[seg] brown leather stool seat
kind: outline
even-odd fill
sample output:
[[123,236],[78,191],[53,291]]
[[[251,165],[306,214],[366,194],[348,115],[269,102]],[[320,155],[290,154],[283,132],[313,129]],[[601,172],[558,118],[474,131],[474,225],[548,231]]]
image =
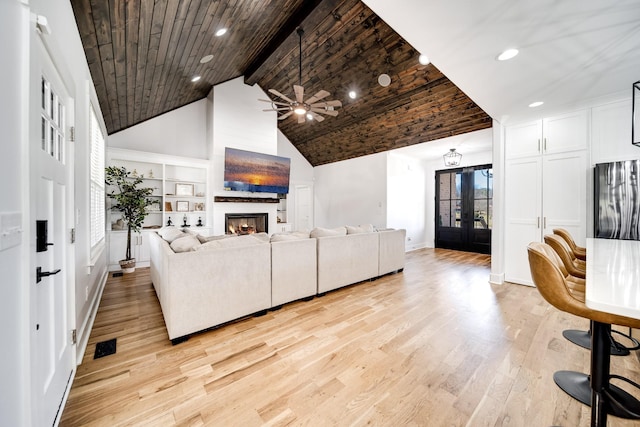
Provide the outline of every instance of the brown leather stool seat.
[[[586,263],[576,258],[566,240],[558,235],[553,234],[544,236],[545,243],[552,247],[562,265],[562,270],[566,280],[572,288],[576,286],[571,283],[580,280],[583,286],[582,291],[584,292],[584,280],[586,276]],[[562,335],[568,340],[575,344],[587,349],[591,349],[591,332],[582,330],[565,330]],[[630,355],[630,350],[637,349],[639,342],[629,335],[626,335],[617,331],[612,332],[622,336],[633,343],[633,347],[629,348],[616,341],[612,340],[611,351],[611,355],[622,356]],[[582,296],[582,302],[584,302],[584,294]]]
[[622,377],[610,375],[610,339],[611,324],[626,326],[634,328],[640,328],[640,319],[636,319],[603,312],[586,307],[584,300],[573,295],[570,285],[558,264],[557,259],[550,255],[551,246],[538,242],[531,242],[528,247],[528,258],[533,281],[540,293],[547,302],[562,311],[591,320],[593,325],[591,352],[591,375],[570,371],[559,371],[554,374],[554,380],[558,386],[573,397],[592,407],[591,426],[605,426],[608,413],[625,418],[640,419],[640,401],[625,391],[611,384],[610,379],[614,377],[640,388],[640,386]]
[[558,235],[565,240],[571,249],[571,250],[578,259],[585,260],[587,255],[586,248],[578,246],[570,233],[565,229],[561,228],[557,228],[552,230],[554,234]]

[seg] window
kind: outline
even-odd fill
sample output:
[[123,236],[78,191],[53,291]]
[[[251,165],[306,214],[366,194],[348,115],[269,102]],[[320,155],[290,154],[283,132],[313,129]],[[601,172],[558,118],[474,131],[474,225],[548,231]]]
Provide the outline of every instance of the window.
[[90,174],[91,181],[90,186],[90,241],[92,258],[97,246],[104,241],[105,233],[105,179],[104,175],[105,161],[105,147],[104,136],[101,129],[93,107],[90,108],[90,137],[91,141]]

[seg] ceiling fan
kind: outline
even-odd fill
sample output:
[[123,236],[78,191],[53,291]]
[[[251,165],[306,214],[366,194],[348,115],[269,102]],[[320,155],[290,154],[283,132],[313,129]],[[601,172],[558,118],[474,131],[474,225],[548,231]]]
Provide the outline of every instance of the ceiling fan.
[[295,113],[298,118],[298,123],[304,123],[307,118],[321,122],[325,119],[321,114],[337,117],[338,112],[335,108],[343,106],[340,100],[320,101],[331,94],[325,90],[321,90],[307,100],[304,100],[304,89],[301,83],[302,63],[302,44],[301,40],[303,32],[302,28],[298,27],[296,31],[299,36],[299,85],[293,85],[295,97],[295,101],[275,89],[269,89],[268,91],[283,101],[260,99],[259,101],[267,102],[271,103],[272,108],[263,110],[264,111],[277,111],[279,115],[277,120],[283,120]]

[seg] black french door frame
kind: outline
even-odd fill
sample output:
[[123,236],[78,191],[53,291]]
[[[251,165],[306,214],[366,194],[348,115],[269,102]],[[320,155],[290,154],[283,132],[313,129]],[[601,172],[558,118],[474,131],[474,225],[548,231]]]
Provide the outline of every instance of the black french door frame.
[[493,192],[492,164],[482,165],[436,171],[435,180],[436,187],[435,200],[435,247],[488,254],[491,254],[491,233],[493,210],[492,200]]

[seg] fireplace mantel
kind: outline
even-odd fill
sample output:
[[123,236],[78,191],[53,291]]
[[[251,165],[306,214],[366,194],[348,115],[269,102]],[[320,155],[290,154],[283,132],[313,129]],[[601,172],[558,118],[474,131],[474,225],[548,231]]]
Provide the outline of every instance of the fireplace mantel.
[[214,202],[222,202],[245,203],[279,203],[279,198],[270,198],[248,197],[236,197],[218,196],[214,196]]

